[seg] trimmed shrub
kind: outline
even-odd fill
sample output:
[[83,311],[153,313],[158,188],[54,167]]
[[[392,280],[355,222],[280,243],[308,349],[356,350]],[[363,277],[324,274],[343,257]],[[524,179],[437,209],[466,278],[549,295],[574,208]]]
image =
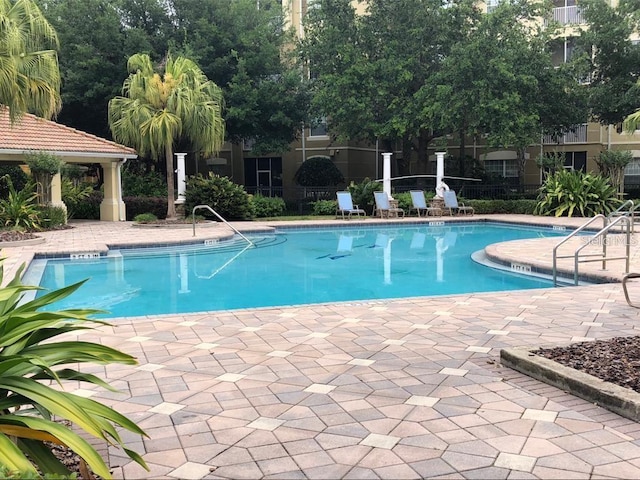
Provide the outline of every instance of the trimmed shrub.
[[398,208],[403,209],[407,213],[411,209],[413,204],[411,198],[410,192],[403,192],[401,193],[395,193],[391,196],[398,202]]
[[472,200],[464,201],[465,205],[473,207],[476,214],[533,214],[537,204],[537,200],[523,199],[508,200],[498,199],[493,200]]
[[167,197],[139,197],[124,197],[123,200],[126,206],[126,214],[127,220],[133,220],[137,215],[149,213],[155,215],[159,219],[165,219],[167,211]]
[[324,157],[311,157],[302,163],[294,175],[294,180],[298,185],[310,187],[313,186],[334,186],[344,182],[345,180],[343,175],[330,158]]
[[40,224],[43,229],[57,229],[63,227],[67,224],[67,212],[63,207],[49,206],[38,206],[37,209],[40,220]]
[[[196,205],[207,205],[213,209],[226,220],[251,220],[254,216],[253,206],[249,196],[242,186],[233,183],[229,178],[217,176],[211,173],[206,177],[200,174],[186,179],[186,195],[185,210],[190,213]],[[217,221],[217,217],[204,209],[197,212]]]
[[335,215],[337,207],[337,200],[320,200],[313,203],[313,215],[324,216]]
[[135,216],[133,220],[138,223],[152,223],[157,221],[158,220],[157,216],[151,213],[142,213],[144,214],[139,214]]
[[256,217],[260,218],[281,216],[284,212],[286,207],[284,200],[280,197],[267,197],[257,194],[250,197]]

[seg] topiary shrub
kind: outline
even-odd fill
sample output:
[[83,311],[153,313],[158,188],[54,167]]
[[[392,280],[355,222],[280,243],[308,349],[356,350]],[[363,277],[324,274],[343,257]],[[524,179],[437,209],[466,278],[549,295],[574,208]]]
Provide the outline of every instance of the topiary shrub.
[[407,212],[412,208],[413,204],[411,198],[411,194],[408,192],[404,192],[400,193],[395,193],[391,196],[398,202],[398,208],[400,208]]
[[[185,197],[186,197],[185,208],[189,215],[196,205],[207,205],[213,209],[226,220],[251,220],[254,216],[253,206],[249,196],[242,186],[233,183],[226,177],[221,177],[211,173],[206,177],[200,174],[187,179]],[[205,209],[195,212],[217,221],[219,219]]]
[[283,199],[279,197],[267,197],[257,194],[250,197],[254,212],[256,217],[260,218],[281,216],[284,212],[286,208],[286,205]]
[[127,220],[133,220],[137,215],[149,213],[155,215],[159,219],[165,219],[167,211],[167,201],[166,197],[141,197],[136,196],[132,197],[124,197],[123,200],[126,206],[126,214]]
[[535,209],[535,214],[542,215],[569,216],[589,217],[599,214],[608,214],[620,205],[621,201],[617,198],[617,188],[611,185],[610,181],[600,175],[575,171],[560,170],[548,176],[539,191],[538,202]]
[[49,152],[43,151],[38,152],[32,152],[25,155],[25,160],[36,183],[38,200],[40,204],[46,205],[51,203],[51,183],[53,176],[60,172],[65,162],[59,157]]
[[336,215],[337,204],[337,200],[320,200],[313,203],[313,215],[322,216]]
[[329,157],[311,157],[302,163],[294,175],[294,180],[298,185],[307,187],[316,186],[334,186],[344,182],[345,180],[343,175]]

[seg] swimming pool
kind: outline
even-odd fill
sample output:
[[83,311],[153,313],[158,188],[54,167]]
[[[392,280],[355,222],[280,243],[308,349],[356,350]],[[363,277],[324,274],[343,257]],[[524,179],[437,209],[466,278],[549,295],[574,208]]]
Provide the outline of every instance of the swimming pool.
[[489,244],[516,239],[567,234],[551,229],[479,222],[462,224],[393,226],[381,225],[352,228],[315,229],[284,229],[271,233],[250,236],[257,247],[251,248],[242,240],[177,247],[111,250],[105,257],[84,259],[39,259],[32,262],[25,276],[25,282],[52,289],[89,279],[75,294],[54,305],[55,309],[84,307],[101,308],[111,312],[104,317],[135,316],[344,301],[351,301],[551,287],[550,281],[496,270],[473,262],[470,255]]

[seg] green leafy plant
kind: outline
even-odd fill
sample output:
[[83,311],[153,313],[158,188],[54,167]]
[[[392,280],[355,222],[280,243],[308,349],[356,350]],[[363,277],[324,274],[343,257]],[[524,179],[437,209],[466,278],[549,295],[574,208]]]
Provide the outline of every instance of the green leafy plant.
[[337,207],[337,200],[319,200],[313,203],[313,215],[322,216],[335,215]]
[[158,221],[158,217],[155,215],[151,213],[142,213],[144,214],[139,214],[134,217],[134,221],[138,223],[152,223]]
[[[122,448],[125,454],[145,468],[146,464],[140,455],[126,447],[116,427],[141,435],[146,435],[135,423],[113,409],[94,400],[55,388],[51,385],[64,386],[65,381],[84,382],[115,391],[109,384],[94,375],[74,369],[73,365],[89,363],[96,364],[135,364],[136,360],[131,356],[104,345],[84,341],[56,340],[62,334],[84,330],[107,323],[89,317],[103,312],[91,309],[74,309],[55,311],[42,311],[55,302],[68,296],[79,288],[83,282],[47,293],[30,301],[24,301],[25,294],[39,288],[22,284],[20,278],[24,264],[13,279],[0,290],[0,463],[14,476],[20,478],[40,477],[40,473],[46,475],[70,475],[69,471],[53,454],[46,442],[63,445],[78,455],[95,474],[103,478],[111,478],[109,469],[97,451],[80,435],[57,420],[63,420],[110,445]],[[3,270],[0,265],[0,282]]]
[[617,189],[609,183],[609,180],[599,175],[577,171],[560,170],[549,175],[539,190],[538,202],[534,213],[540,215],[570,216],[589,217],[598,214],[607,214],[614,210],[621,202],[617,197]]
[[[242,186],[233,183],[229,178],[218,176],[210,173],[207,177],[199,175],[188,178],[186,182],[185,205],[185,211],[191,213],[194,207],[198,205],[207,205],[216,211],[225,219],[244,220],[250,220],[254,217],[253,206],[248,195]],[[204,208],[196,213],[204,214],[208,218],[219,220]]]
[[270,217],[274,217],[282,215],[286,209],[286,205],[284,201],[281,197],[266,197],[258,194],[251,196],[251,202],[253,205],[255,216],[259,218]]
[[123,200],[126,206],[126,212],[127,220],[133,220],[138,214],[150,213],[154,215],[159,219],[166,219],[166,197],[124,197]]
[[[29,178],[27,174],[17,165],[13,164],[14,165],[0,165],[0,178],[7,176],[9,176],[14,187],[18,190],[22,190],[27,185]],[[0,181],[0,198],[7,198],[9,191],[8,182],[4,182]]]
[[383,191],[382,183],[373,181],[370,178],[366,177],[362,182],[358,183],[351,182],[348,188],[352,195],[353,203],[359,205],[360,208],[372,213],[375,202],[374,197],[374,191]]
[[51,182],[54,175],[60,172],[64,165],[64,161],[54,154],[43,151],[38,152],[31,152],[25,155],[25,161],[35,181],[37,190],[37,196],[40,204],[49,204],[51,201]]
[[134,162],[127,162],[122,169],[122,181],[123,195],[133,197],[164,197],[166,206],[167,188],[166,181],[161,174],[156,171],[147,171],[141,164]]
[[67,224],[67,212],[64,207],[50,206],[40,206],[42,205],[36,207],[38,211],[38,215],[41,228],[48,229],[55,229],[60,228]]
[[5,175],[2,179],[7,182],[9,189],[9,193],[7,199],[0,199],[0,223],[6,227],[33,231],[40,229],[40,218],[38,209],[35,200],[38,194],[33,191],[32,184],[28,184],[22,190],[17,191],[14,187],[10,177]]
[[314,186],[334,186],[344,182],[344,176],[330,158],[326,157],[311,157],[302,163],[294,175],[294,180],[298,185],[307,187]]
[[76,182],[70,178],[63,177],[61,183],[61,194],[62,200],[67,207],[67,214],[68,218],[72,218],[76,217],[82,203],[84,203],[88,197],[93,193],[93,186]]

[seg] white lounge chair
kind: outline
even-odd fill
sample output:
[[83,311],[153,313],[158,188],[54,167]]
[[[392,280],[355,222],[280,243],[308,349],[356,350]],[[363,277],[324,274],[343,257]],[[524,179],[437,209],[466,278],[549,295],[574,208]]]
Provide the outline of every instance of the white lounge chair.
[[456,192],[453,190],[447,190],[443,192],[443,196],[445,207],[449,209],[449,212],[452,217],[455,214],[469,215],[473,215],[474,211],[473,207],[467,206],[466,207],[463,203],[459,203],[457,199]]
[[404,210],[400,208],[395,207],[391,207],[389,199],[386,192],[376,191],[378,192],[374,192],[374,196],[376,205],[376,211],[378,215],[382,218],[386,217],[390,218],[391,215],[404,217]]
[[366,216],[366,212],[364,210],[360,209],[358,205],[354,205],[352,199],[351,193],[347,191],[337,192],[337,200],[336,219],[340,213],[344,221],[346,213],[348,219],[350,219],[353,214]]
[[421,216],[421,212],[425,212],[426,216],[432,215],[435,216],[440,216],[442,213],[441,209],[437,207],[431,207],[427,205],[424,193],[421,189],[417,191],[410,191],[413,206],[411,208],[409,213],[415,209],[419,218]]

